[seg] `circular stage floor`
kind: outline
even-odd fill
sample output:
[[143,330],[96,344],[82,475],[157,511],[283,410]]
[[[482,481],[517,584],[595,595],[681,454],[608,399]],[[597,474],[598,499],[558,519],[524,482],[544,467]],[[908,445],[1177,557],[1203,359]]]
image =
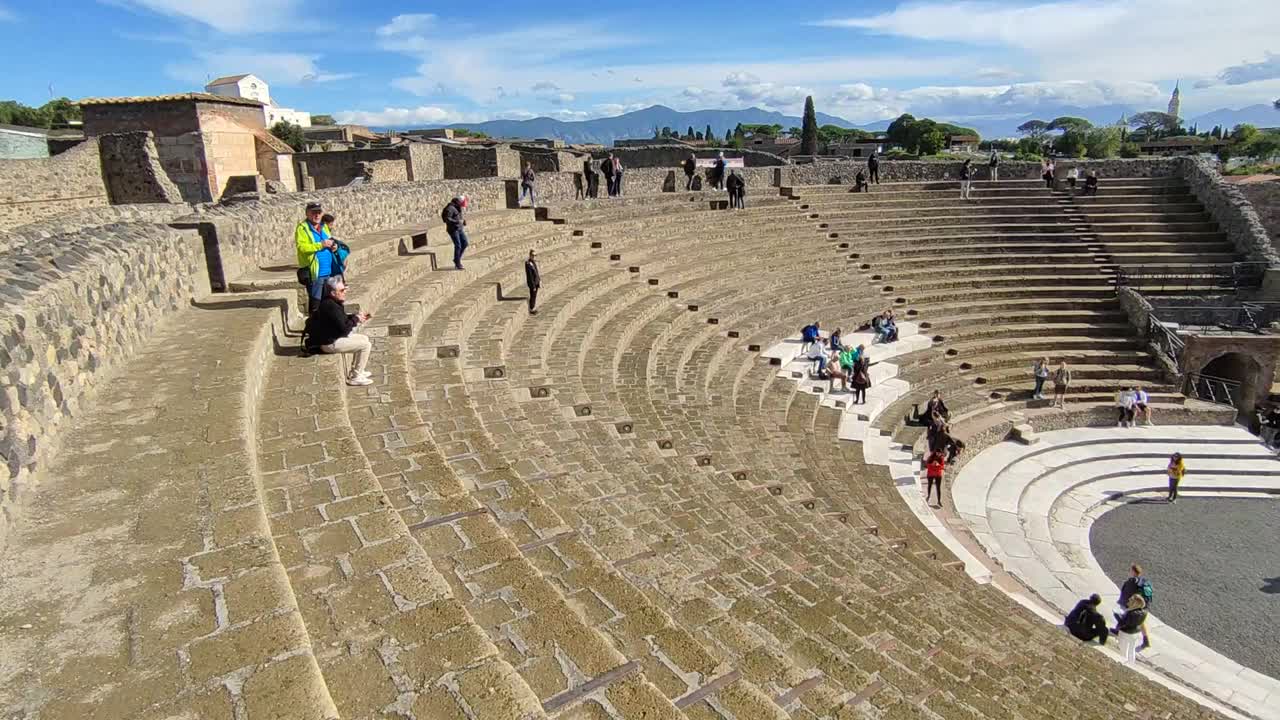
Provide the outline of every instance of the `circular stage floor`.
[[[1105,572],[1119,587],[1128,576],[1128,566],[1137,561],[1154,587],[1154,613],[1164,622],[1243,665],[1274,678],[1280,678],[1280,498],[1207,498],[1181,497],[1173,506],[1157,501],[1128,504],[1103,515],[1090,529],[1092,552]],[[1157,648],[1160,641],[1158,630],[1150,638]]]

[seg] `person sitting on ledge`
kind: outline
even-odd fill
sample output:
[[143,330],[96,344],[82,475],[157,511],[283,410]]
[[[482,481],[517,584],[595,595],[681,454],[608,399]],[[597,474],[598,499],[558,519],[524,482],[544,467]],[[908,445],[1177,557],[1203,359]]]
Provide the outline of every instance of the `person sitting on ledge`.
[[1100,645],[1105,645],[1109,634],[1105,619],[1098,610],[1102,601],[1101,596],[1095,593],[1089,597],[1081,600],[1076,604],[1072,611],[1066,615],[1064,624],[1067,630],[1077,639],[1087,642],[1091,642],[1096,639]]
[[855,185],[853,192],[858,193],[870,191],[865,172],[860,168],[855,176]]
[[1098,188],[1098,177],[1096,171],[1089,171],[1084,183],[1083,195],[1096,195]]
[[831,335],[829,339],[829,344],[832,351],[838,353],[843,351],[846,349],[841,340],[842,330],[841,328],[837,328]]
[[365,369],[372,346],[369,337],[351,331],[371,318],[367,311],[356,314],[345,314],[344,306],[347,287],[340,277],[328,277],[324,284],[325,295],[316,312],[309,317],[306,326],[306,333],[309,348],[315,348],[326,354],[355,353],[354,364],[347,378],[347,385],[366,386],[372,384],[371,376]]
[[872,318],[871,323],[871,328],[876,334],[876,340],[882,343],[889,343],[898,340],[898,332],[890,310],[886,310],[885,312]]
[[808,350],[811,343],[820,341],[820,321],[814,321],[813,323],[802,328],[801,335],[802,346],[801,351],[802,353]]
[[1117,427],[1134,427],[1136,414],[1136,392],[1132,389],[1122,389],[1117,395],[1118,419]]
[[935,390],[925,407],[925,418],[931,418],[936,414],[945,421],[949,421],[950,417],[949,409],[947,407],[940,392]]
[[809,350],[806,355],[806,358],[816,364],[816,376],[821,379],[825,377],[825,373],[827,364],[827,354],[823,341],[819,338],[810,344]]

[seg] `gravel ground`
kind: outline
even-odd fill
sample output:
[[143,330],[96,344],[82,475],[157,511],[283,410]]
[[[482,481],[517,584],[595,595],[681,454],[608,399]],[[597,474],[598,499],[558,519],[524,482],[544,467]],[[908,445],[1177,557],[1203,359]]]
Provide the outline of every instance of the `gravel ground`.
[[[1103,569],[1119,586],[1128,576],[1128,565],[1137,561],[1154,587],[1154,613],[1166,623],[1241,664],[1275,678],[1280,678],[1280,499],[1219,499],[1184,497],[1171,506],[1159,501],[1130,504],[1106,513],[1091,528],[1092,551]],[[1159,630],[1152,635],[1153,646],[1159,647]]]

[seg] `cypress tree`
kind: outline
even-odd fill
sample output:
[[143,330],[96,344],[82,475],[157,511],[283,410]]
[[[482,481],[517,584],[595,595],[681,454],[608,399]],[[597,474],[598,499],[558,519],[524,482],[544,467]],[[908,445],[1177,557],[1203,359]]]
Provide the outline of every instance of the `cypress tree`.
[[802,130],[801,145],[800,152],[804,155],[816,155],[818,148],[818,127],[816,117],[816,113],[812,96],[808,96],[805,101]]
[[713,141],[714,137],[712,128],[710,124],[705,127],[704,138],[709,141]]

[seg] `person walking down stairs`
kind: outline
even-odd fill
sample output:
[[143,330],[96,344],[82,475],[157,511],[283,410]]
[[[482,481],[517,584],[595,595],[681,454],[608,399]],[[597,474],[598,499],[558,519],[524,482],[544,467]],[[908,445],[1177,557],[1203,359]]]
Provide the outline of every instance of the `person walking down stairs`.
[[531,162],[527,162],[521,174],[521,193],[516,205],[518,205],[523,202],[526,195],[530,198],[530,207],[537,208],[534,185],[536,176]]
[[465,230],[466,221],[464,211],[466,200],[465,196],[455,196],[445,207],[440,214],[454,247],[453,262],[456,270],[464,270],[462,260],[469,243]]

